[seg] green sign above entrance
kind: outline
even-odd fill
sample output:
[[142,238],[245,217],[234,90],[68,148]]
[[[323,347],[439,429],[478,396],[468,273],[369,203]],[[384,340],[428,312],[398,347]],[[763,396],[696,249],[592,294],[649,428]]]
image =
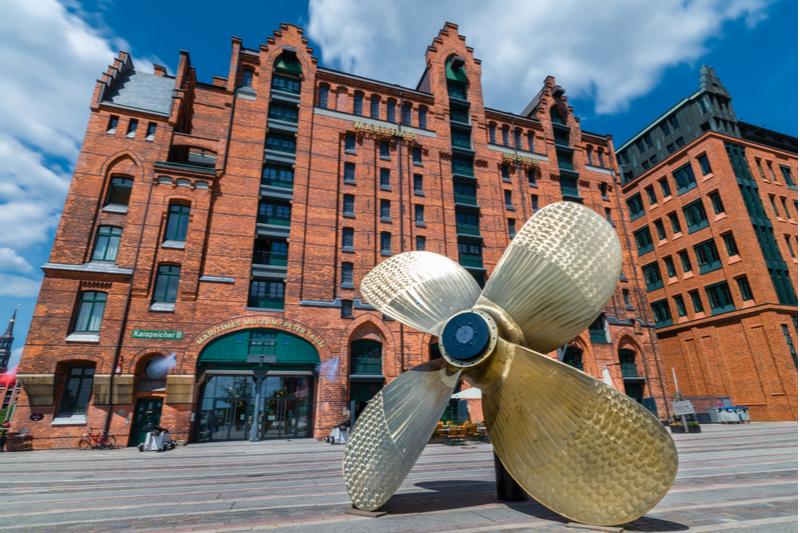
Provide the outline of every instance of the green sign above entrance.
[[184,331],[169,331],[147,330],[138,330],[136,329],[132,331],[132,338],[141,339],[170,339],[179,340],[183,338]]

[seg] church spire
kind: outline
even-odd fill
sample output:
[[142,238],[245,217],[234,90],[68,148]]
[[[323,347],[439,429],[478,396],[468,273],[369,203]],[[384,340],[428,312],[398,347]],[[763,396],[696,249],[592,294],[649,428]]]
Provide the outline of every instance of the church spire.
[[18,305],[15,309],[6,331],[0,338],[0,374],[6,374],[11,354],[11,347],[14,339],[13,334],[13,328],[16,316]]

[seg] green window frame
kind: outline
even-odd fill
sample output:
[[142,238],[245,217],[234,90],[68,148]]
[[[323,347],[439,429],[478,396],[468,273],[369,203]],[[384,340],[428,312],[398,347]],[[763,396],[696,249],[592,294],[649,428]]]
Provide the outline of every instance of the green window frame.
[[454,190],[455,202],[470,205],[477,205],[476,189],[475,185],[454,181]]
[[713,173],[707,156],[705,154],[698,157],[698,162],[700,165],[703,177]]
[[672,172],[674,178],[677,186],[679,196],[696,187],[697,185],[694,173],[690,162]]
[[791,257],[795,259],[796,255],[792,244],[793,239],[791,235],[789,235],[785,234],[784,236],[787,247],[789,249]]
[[459,242],[457,246],[459,257],[459,264],[468,267],[472,267],[483,268],[482,251],[482,246],[478,243],[465,243]]
[[73,332],[99,332],[102,322],[107,299],[107,294],[103,292],[93,291],[83,291],[80,295],[80,301],[78,307],[76,319],[73,328]]
[[691,272],[692,268],[691,261],[688,253],[686,250],[678,252],[679,257],[681,261],[684,272]]
[[361,375],[367,375],[371,374],[380,375],[383,373],[382,362],[382,343],[370,340],[358,340],[352,342],[350,348],[350,374]]
[[605,316],[601,314],[589,327],[590,339],[593,343],[609,343],[606,327],[606,321]]
[[255,280],[251,282],[247,307],[255,308],[284,309],[285,283],[276,281],[257,281]]
[[114,262],[117,256],[122,232],[122,228],[111,226],[99,226],[95,240],[95,244],[92,256],[92,261],[103,261]]
[[668,181],[667,178],[662,178],[659,182],[660,185],[662,190],[662,195],[666,198],[670,197],[671,195],[671,189]]
[[474,171],[473,162],[472,158],[458,157],[454,156],[451,158],[452,170],[453,174],[457,174],[464,175],[470,177],[474,177]]
[[673,297],[679,317],[683,317],[687,316],[687,312],[684,300],[682,295],[677,295]]
[[61,402],[59,408],[59,417],[66,417],[74,415],[86,414],[91,399],[93,388],[93,378],[95,370],[93,367],[72,367],[69,371],[65,381],[64,389]]
[[291,167],[268,164],[263,167],[261,183],[263,185],[284,188],[293,189],[293,184],[294,171]]
[[717,270],[722,268],[722,264],[720,258],[716,245],[713,239],[711,239],[694,246],[695,253],[698,263],[700,274],[703,274]]
[[110,183],[106,199],[106,205],[128,206],[129,205],[133,184],[133,180],[129,178],[113,177]]
[[262,333],[250,332],[249,334],[248,355],[276,355],[277,351],[277,333]]
[[175,303],[177,296],[181,267],[174,265],[161,265],[158,268],[153,300],[154,302],[165,303]]
[[684,214],[687,224],[689,234],[694,233],[710,225],[701,199],[696,200],[683,208]]
[[641,256],[654,250],[654,246],[649,229],[650,228],[646,226],[641,229],[634,232],[634,235],[638,250],[638,255]]
[[647,292],[651,292],[655,290],[663,288],[663,281],[661,276],[660,269],[657,262],[642,267],[647,290]]
[[187,234],[191,208],[189,206],[178,204],[172,204],[169,208],[168,218],[165,236],[165,240],[185,242]]
[[737,245],[734,237],[732,232],[723,235],[723,240],[726,246],[726,249],[729,257],[737,256],[739,253]]
[[258,223],[282,226],[291,226],[291,205],[287,204],[267,203],[260,203],[258,212],[257,221]]
[[739,290],[743,301],[748,301],[754,299],[750,285],[748,280],[746,276],[741,277],[736,279]]
[[670,220],[673,231],[674,234],[681,233],[682,231],[679,220],[679,218],[676,212],[671,212],[668,216]]
[[298,110],[296,106],[291,106],[281,105],[273,103],[269,107],[268,115],[269,119],[282,121],[296,124],[298,121]]
[[664,260],[668,275],[669,278],[673,278],[676,277],[676,271],[675,267],[674,262],[671,256],[666,256]]
[[724,205],[721,198],[720,193],[715,191],[709,195],[715,214],[720,214],[725,212]]
[[795,363],[796,368],[797,366],[797,353],[792,340],[788,325],[782,324],[781,326],[787,345]]
[[273,74],[271,86],[273,90],[275,90],[295,94],[299,94],[301,89],[301,82],[299,78],[292,77]]
[[702,300],[699,291],[694,290],[689,293],[692,300],[693,306],[695,313],[703,313],[704,311]]
[[647,194],[649,203],[651,206],[657,204],[657,198],[654,187],[652,185],[647,187],[646,186],[645,190]]
[[268,133],[266,137],[265,146],[266,149],[278,152],[296,154],[296,139],[292,137],[270,133]]
[[659,219],[654,222],[659,240],[664,240],[666,239],[666,235],[665,228],[663,222]]
[[630,216],[630,221],[634,221],[644,215],[644,207],[640,193],[633,196],[626,200]]
[[668,301],[664,299],[651,304],[651,308],[654,318],[656,329],[673,325],[671,313],[669,306]]
[[790,168],[782,165],[779,165],[781,171],[783,175],[785,181],[788,188],[794,190],[798,190],[796,182],[795,182]]
[[723,282],[704,287],[709,301],[712,316],[734,311],[735,307],[731,293],[727,282]]

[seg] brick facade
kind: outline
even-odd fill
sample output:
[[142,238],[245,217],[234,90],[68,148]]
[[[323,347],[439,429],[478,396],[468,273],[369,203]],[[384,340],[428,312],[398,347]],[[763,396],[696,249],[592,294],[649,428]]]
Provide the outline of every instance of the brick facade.
[[[188,53],[183,51],[175,78],[157,66],[154,75],[137,72],[124,51],[96,86],[92,112],[44,280],[19,371],[24,386],[14,426],[30,429],[36,448],[72,447],[88,427],[108,427],[123,446],[131,433],[133,412],[140,398],[164,399],[160,422],[177,438],[195,441],[202,408],[199,403],[209,376],[232,370],[220,362],[197,365],[205,350],[229,334],[275,331],[313,346],[321,364],[339,368],[331,377],[317,377],[314,365],[266,364],[272,375],[297,373],[312,381],[308,436],[323,438],[348,416],[355,378],[349,355],[353,341],[374,341],[382,347],[382,371],[374,373],[383,384],[435,355],[434,339],[386,318],[362,301],[358,288],[365,274],[386,256],[416,249],[419,236],[426,249],[461,261],[478,279],[491,273],[511,239],[509,220],[517,231],[538,207],[566,199],[580,202],[608,217],[619,232],[625,254],[620,284],[593,339],[588,330],[569,345],[581,352],[583,370],[601,379],[605,366],[616,387],[654,400],[665,418],[665,372],[635,260],[610,137],[582,131],[561,88],[548,76],[541,91],[521,116],[484,108],[481,87],[481,64],[453,24],[447,24],[426,52],[426,70],[416,90],[320,68],[299,28],[285,24],[257,50],[247,49],[234,37],[228,78],[215,77],[212,84],[198,82]],[[85,416],[61,417],[69,371],[77,366],[94,368],[93,390]],[[100,332],[76,334],[77,313],[84,290],[107,294]],[[101,225],[123,230],[114,263],[92,260]],[[286,264],[255,264],[254,239],[289,244]],[[157,300],[159,267],[181,267],[175,303]],[[190,208],[186,239],[177,245],[167,237],[171,205]],[[175,352],[178,360],[159,387],[145,380],[146,364]],[[127,211],[108,207],[113,178],[133,179]],[[258,280],[286,285],[282,309],[263,308],[270,300],[255,294]],[[281,187],[261,176],[266,163],[294,169],[291,185]],[[290,208],[290,226],[258,215],[261,202]],[[449,98],[447,75],[462,60],[463,98]],[[175,339],[133,338],[133,330],[183,332]],[[282,152],[264,140],[279,134],[297,144],[294,153]],[[287,125],[274,111],[283,104],[297,109],[297,123]],[[457,213],[479,216],[479,236],[457,221]],[[623,377],[618,353],[630,349],[637,364]],[[472,160],[472,175],[454,176],[455,162]],[[454,182],[476,189],[472,200],[458,196]],[[299,82],[299,90],[289,96],[279,87],[287,79]],[[459,244],[479,246],[482,258],[459,252]],[[479,401],[470,401],[471,419],[482,420]],[[237,372],[249,375],[253,366],[240,360]],[[39,423],[28,420],[32,411],[45,415]],[[292,78],[291,65],[299,65],[303,76]],[[371,117],[374,97],[379,101],[379,116]],[[395,121],[387,117],[387,103],[395,110]],[[352,228],[352,246],[342,240]],[[352,283],[343,266],[352,264]],[[138,120],[138,129],[131,134],[131,120]],[[352,199],[352,214],[342,209]]]

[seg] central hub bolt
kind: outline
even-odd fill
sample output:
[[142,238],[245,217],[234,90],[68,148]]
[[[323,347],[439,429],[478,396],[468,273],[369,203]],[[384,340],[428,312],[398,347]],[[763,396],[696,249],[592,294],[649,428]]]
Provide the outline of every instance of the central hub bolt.
[[467,361],[476,357],[485,349],[489,342],[491,336],[490,327],[485,318],[474,312],[465,312],[453,316],[444,327],[441,337],[444,349],[448,356],[459,361]]

